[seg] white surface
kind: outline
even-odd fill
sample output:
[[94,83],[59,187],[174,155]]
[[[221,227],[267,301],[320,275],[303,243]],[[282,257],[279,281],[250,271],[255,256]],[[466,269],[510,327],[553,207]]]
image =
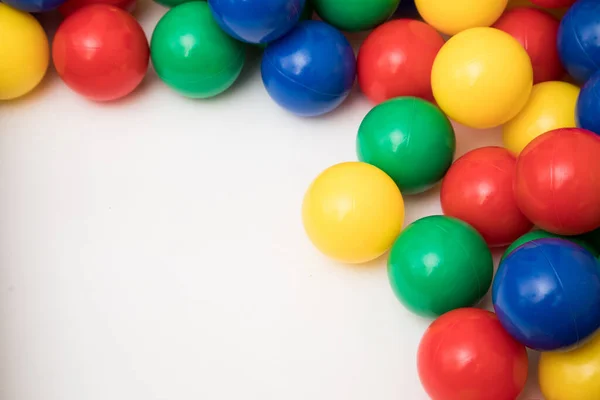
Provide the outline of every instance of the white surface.
[[[417,377],[415,355],[419,340],[429,321],[406,312],[389,289],[384,260],[362,267],[346,267],[326,260],[312,248],[301,229],[300,206],[306,187],[321,170],[335,163],[355,159],[354,144],[356,129],[371,105],[356,92],[340,109],[321,119],[299,119],[275,106],[264,90],[256,62],[250,61],[239,82],[227,93],[208,101],[190,101],[171,91],[150,71],[142,87],[134,95],[114,104],[96,105],[72,93],[52,71],[38,90],[22,100],[0,104],[0,394],[1,400],[371,400],[425,400]],[[440,212],[437,190],[407,199],[407,224],[418,217]],[[482,145],[499,143],[498,132],[475,132],[457,128],[459,153]],[[136,12],[149,37],[164,8],[146,2]],[[532,389],[523,399],[536,398]]]

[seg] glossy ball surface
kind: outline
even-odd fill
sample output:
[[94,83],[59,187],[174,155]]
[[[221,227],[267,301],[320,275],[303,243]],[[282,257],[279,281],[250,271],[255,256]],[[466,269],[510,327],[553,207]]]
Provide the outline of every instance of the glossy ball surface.
[[104,4],[113,6],[118,7],[130,13],[134,11],[136,4],[136,0],[66,0],[58,9],[61,14],[66,17],[72,14],[76,11],[86,6],[96,4]]
[[568,240],[586,249],[596,257],[600,256],[600,248],[596,249],[593,243],[589,243],[586,235],[568,236],[559,235],[541,230],[534,230],[523,235],[513,242],[505,251],[502,257],[502,260],[512,253],[515,249],[524,244],[539,239],[555,238]]
[[595,72],[600,70],[600,40],[597,39],[600,35],[600,3],[596,0],[579,0],[570,8],[561,21],[558,36],[558,49],[561,60],[566,69],[569,73],[577,82],[582,83],[586,82]]
[[433,104],[415,97],[398,97],[375,106],[365,117],[360,125],[357,137],[357,151],[358,159],[378,167],[389,175],[395,182],[403,194],[413,194],[425,191],[441,180],[452,163],[456,147],[456,141],[453,128],[447,117]]
[[187,97],[194,98],[207,98],[215,96],[230,88],[240,75],[245,59],[245,49],[244,44],[232,38],[223,31],[213,19],[207,3],[195,1],[177,6],[168,11],[159,21],[152,35],[151,44],[151,56],[154,67],[160,79],[177,92]]
[[516,158],[506,149],[499,147],[483,147],[471,151],[462,156],[454,162],[443,180],[441,190],[441,203],[443,214],[463,220],[475,228],[484,238],[490,247],[506,246],[530,230],[534,226],[522,213],[519,209],[514,196],[513,183],[516,170]]
[[15,8],[19,10],[31,13],[42,13],[51,11],[59,7],[66,0],[3,0],[2,2],[7,5],[11,7]]
[[224,31],[234,38],[241,41],[254,44],[267,43],[277,39],[289,32],[299,20],[305,5],[305,0],[207,0],[215,20]]
[[117,7],[101,4],[96,4],[84,8],[66,18],[59,27],[54,38],[52,49],[53,61],[59,76],[75,92],[89,99],[97,101],[109,101],[121,98],[132,92],[142,81],[147,71],[149,60],[149,47],[144,31],[136,20],[127,12]]
[[388,261],[388,278],[395,295],[406,308],[417,315],[428,317],[436,317],[454,309],[472,306],[478,303],[488,291],[492,282],[493,264],[491,253],[484,240],[477,231],[466,223],[454,218],[437,215],[422,218],[407,226],[392,246]]
[[340,262],[352,264],[360,264],[376,259],[387,251],[401,231],[404,223],[404,203],[402,195],[392,180],[383,172],[377,168],[368,164],[359,162],[348,162],[335,165],[326,169],[312,182],[305,195],[302,207],[302,217],[305,230],[310,240],[317,249],[325,255]]
[[361,46],[358,55],[357,67],[358,73],[358,82],[362,91],[370,100],[376,104],[395,97],[406,96],[414,96],[433,101],[433,95],[431,87],[431,71],[435,57],[445,42],[441,35],[433,28],[420,21],[408,19],[400,19],[384,23],[369,34]]
[[22,96],[30,92],[41,82],[45,75],[49,64],[49,44],[45,31],[37,20],[29,14],[0,3],[0,61],[0,100],[11,100]]
[[532,349],[542,351],[550,351],[573,348],[581,344],[600,327],[600,269],[597,261],[592,254],[582,247],[567,240],[557,239],[539,239],[527,243],[516,249],[502,261],[495,276],[492,291],[492,298],[494,309],[506,331],[524,345]]
[[580,89],[576,86],[569,83],[557,81],[550,81],[534,85],[529,99],[521,111],[511,120],[502,127],[504,146],[517,156],[533,139],[551,130],[562,128],[572,128],[576,126],[575,111]]
[[588,232],[600,227],[600,180],[597,173],[600,169],[600,137],[588,131],[575,128],[567,128],[550,131],[540,136],[527,145],[518,158],[515,185],[515,192],[517,203],[522,212],[538,227],[550,232],[565,235],[576,235]]
[[478,27],[490,27],[501,16],[507,5],[508,0],[489,0],[483,1],[461,0],[448,1],[446,0],[415,0],[416,7],[424,20],[426,22],[437,30],[448,35],[454,35],[468,29]]
[[578,127],[588,130],[600,135],[600,70],[589,79],[583,86],[577,100],[576,111],[576,121]]
[[353,49],[343,34],[330,25],[320,21],[301,21],[288,35],[268,45],[264,52],[261,65],[262,80],[268,93],[277,104],[290,112],[300,116],[318,116],[334,110],[348,97],[356,77],[356,61]]
[[398,7],[400,0],[349,0],[345,1],[333,0],[312,0],[316,12],[322,20],[343,31],[353,32],[367,30],[377,26],[389,19]]
[[444,314],[432,323],[425,332],[419,344],[417,355],[417,367],[420,380],[425,390],[432,400],[503,400],[516,399],[524,388],[528,374],[528,356],[525,348],[506,333],[495,315],[490,311],[474,308],[461,308]]
[[434,62],[432,70],[432,88],[435,99],[442,110],[452,119],[469,127],[482,129],[495,127],[503,124],[513,118],[527,102],[532,88],[533,74],[531,62],[527,53],[518,41],[508,34],[493,28],[473,28],[462,32],[449,39],[439,52]]

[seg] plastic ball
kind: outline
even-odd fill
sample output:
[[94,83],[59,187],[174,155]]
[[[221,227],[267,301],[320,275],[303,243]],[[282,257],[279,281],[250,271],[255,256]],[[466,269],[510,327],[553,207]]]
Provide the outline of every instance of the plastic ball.
[[0,100],[8,100],[18,98],[32,91],[42,80],[46,73],[49,62],[49,43],[43,28],[35,18],[29,14],[0,3],[0,55],[0,72]]
[[513,242],[505,251],[501,259],[502,260],[512,253],[515,249],[524,244],[539,239],[556,238],[568,240],[586,249],[596,257],[600,255],[600,249],[595,249],[592,243],[588,243],[586,235],[568,236],[559,235],[541,230],[534,230],[523,235]]
[[561,79],[565,73],[558,54],[557,45],[557,35],[559,27],[559,21],[547,12],[535,8],[523,7],[506,11],[493,27],[508,33],[521,43],[529,55],[532,62],[534,77],[534,83],[557,80]]
[[565,235],[576,235],[585,233],[600,227],[600,180],[597,175],[600,170],[600,137],[588,131],[576,128],[566,128],[550,131],[540,136],[527,145],[518,158],[515,185],[515,192],[517,203],[522,212],[536,225],[540,228],[553,233]]
[[86,6],[96,4],[105,4],[113,6],[118,7],[130,13],[134,11],[136,4],[136,0],[66,0],[58,9],[61,14],[66,17],[70,15],[74,12]]
[[350,44],[341,32],[324,22],[308,20],[300,22],[294,30],[282,38],[268,45],[263,55],[261,66],[262,79],[267,92],[278,105],[292,113],[301,116],[318,116],[334,110],[347,98],[354,83],[356,72],[356,62],[354,52]]
[[541,391],[547,400],[595,400],[600,399],[600,334],[595,334],[587,343],[577,349],[566,352],[550,352],[542,353],[539,361],[538,372]]
[[145,33],[137,21],[127,12],[117,7],[101,4],[96,4],[83,8],[65,19],[58,29],[54,38],[52,49],[53,61],[59,76],[76,93],[95,101],[107,101],[119,99],[131,93],[142,81],[147,71],[149,60],[149,49]]
[[456,143],[453,127],[445,115],[434,105],[424,100],[413,97],[398,97],[375,106],[365,117],[360,125],[357,137],[357,152],[359,160],[374,165],[388,174],[395,182],[403,194],[413,194],[422,192],[430,188],[442,179],[451,164],[455,153]]
[[466,223],[451,217],[437,215],[422,218],[407,226],[392,246],[388,261],[388,277],[395,295],[406,308],[415,314],[426,317],[436,317],[454,309],[472,306],[478,303],[488,291],[492,282],[493,266],[492,255],[484,240],[476,230]]
[[569,7],[573,5],[576,1],[577,0],[530,0],[535,4],[543,7],[550,8],[556,8]]
[[302,207],[302,217],[305,230],[312,244],[325,255],[340,262],[352,264],[360,264],[376,259],[387,251],[402,230],[404,219],[404,203],[402,195],[392,180],[383,172],[372,165],[360,162],[347,162],[332,166],[324,171],[312,182],[305,195]]
[[289,32],[298,22],[305,5],[305,0],[207,0],[215,20],[223,30],[237,40],[249,43],[267,43],[277,39]]
[[503,400],[516,399],[525,387],[528,374],[528,357],[526,348],[507,334],[494,314],[490,311],[474,308],[462,308],[447,313],[435,320],[426,330],[419,344],[417,355],[417,367],[420,380],[426,392],[432,400]]
[[508,0],[488,0],[484,1],[462,0],[456,0],[452,1],[444,0],[415,0],[416,7],[423,19],[437,30],[448,35],[454,35],[468,29],[478,27],[490,27],[501,16],[507,5]]
[[204,2],[193,1],[179,5],[169,10],[159,21],[152,35],[151,44],[151,52],[152,62],[160,79],[177,92],[187,97],[194,98],[207,98],[215,96],[230,88],[240,75],[245,61],[245,45],[226,34],[213,19],[208,4]]
[[420,21],[408,19],[401,19],[388,22],[378,27],[370,33],[360,48],[357,61],[358,81],[361,89],[370,100],[376,104],[394,97],[405,96],[414,96],[433,101],[433,96],[431,86],[431,70],[435,57],[445,42],[441,35],[433,28]]
[[561,21],[557,41],[559,53],[562,62],[568,72],[577,82],[582,83],[586,82],[596,71],[600,70],[600,40],[597,39],[600,34],[600,3],[596,0],[579,0],[570,8]]
[[482,129],[495,127],[503,124],[513,118],[527,102],[532,88],[533,74],[531,62],[527,53],[518,41],[508,34],[493,28],[473,28],[462,32],[449,39],[439,52],[433,64],[431,81],[434,97],[441,109],[452,119],[469,127]]
[[555,8],[546,8],[533,3],[529,0],[509,0],[508,7],[507,5],[507,10],[511,10],[518,7],[530,7],[542,10],[550,14],[559,20],[563,17],[566,12],[568,8],[567,7]]
[[542,351],[550,351],[573,348],[581,344],[600,327],[600,269],[597,261],[590,252],[568,240],[556,239],[539,239],[527,243],[517,248],[502,261],[495,276],[492,291],[493,306],[503,326],[514,338],[531,349]]
[[565,82],[555,81],[534,84],[529,100],[517,116],[503,126],[503,141],[506,148],[517,155],[535,138],[551,130],[562,128],[569,128],[576,127],[575,110],[580,90],[577,86]]
[[31,13],[39,13],[48,12],[53,10],[59,7],[65,0],[2,0],[3,3],[9,6],[17,9],[23,11]]
[[600,135],[600,72],[598,72],[583,86],[578,98],[576,108],[576,122],[578,127],[588,130]]
[[351,32],[367,30],[375,27],[381,24],[390,18],[398,7],[400,0],[352,0],[348,1],[332,0],[313,0],[313,4],[316,12],[322,20],[332,25],[341,30]]
[[441,204],[444,214],[463,220],[475,228],[484,238],[490,247],[506,246],[530,230],[534,226],[523,214],[519,209],[515,200],[513,186],[514,175],[516,170],[516,158],[508,151],[500,147],[483,147],[468,152],[453,163],[443,181],[441,189]]

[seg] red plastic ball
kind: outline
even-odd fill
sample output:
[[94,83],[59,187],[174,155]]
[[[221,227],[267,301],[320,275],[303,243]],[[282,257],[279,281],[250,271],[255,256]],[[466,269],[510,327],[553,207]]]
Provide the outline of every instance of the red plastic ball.
[[567,235],[576,235],[588,232],[600,227],[600,137],[587,130],[576,128],[565,128],[551,131],[539,136],[526,146],[517,159],[515,190],[516,199],[520,209],[532,222],[542,229],[556,234]]
[[136,0],[66,0],[58,9],[61,14],[65,17],[69,16],[74,12],[86,6],[96,4],[105,4],[115,6],[125,10],[131,13],[135,8],[136,4]]
[[502,17],[492,26],[509,34],[519,41],[524,47],[531,59],[534,73],[534,83],[538,83],[548,81],[559,80],[565,75],[565,71],[561,63],[558,52],[557,43],[557,38],[560,22],[550,14],[542,10],[529,7],[519,7],[505,12]]
[[357,59],[357,68],[358,82],[363,93],[373,102],[377,104],[391,98],[403,96],[416,96],[433,102],[433,97],[431,85],[431,71],[434,60],[440,49],[444,44],[444,39],[436,30],[424,22],[408,19],[399,19],[384,23],[371,32],[360,47]]
[[506,149],[499,147],[483,147],[471,151],[456,160],[450,168],[442,182],[441,193],[441,205],[444,214],[463,220],[475,228],[484,238],[490,247],[508,245],[531,229],[533,225],[519,209],[515,199],[513,185],[516,168],[516,158]]
[[149,64],[149,46],[144,32],[138,22],[127,12],[117,7],[101,4],[86,6],[66,18],[59,27],[54,38],[52,55],[57,72],[66,84],[74,91],[90,99],[98,101],[107,101],[121,98],[132,92],[143,80]]
[[489,311],[475,308],[461,308],[449,312],[441,316],[430,325],[424,334],[419,345],[417,357],[418,372],[422,385],[432,400],[501,400],[516,399],[525,386],[528,373],[528,357],[525,347],[512,338],[503,328],[495,314]]
[[536,4],[536,5],[548,8],[558,8],[569,7],[574,4],[577,0],[531,0],[531,3]]

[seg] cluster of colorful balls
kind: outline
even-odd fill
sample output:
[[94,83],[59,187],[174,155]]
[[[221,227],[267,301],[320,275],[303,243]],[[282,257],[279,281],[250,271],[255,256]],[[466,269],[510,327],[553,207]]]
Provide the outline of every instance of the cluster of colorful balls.
[[[94,101],[111,101],[130,95],[144,80],[150,61],[161,80],[173,90],[189,98],[211,98],[229,89],[241,73],[249,46],[262,48],[261,75],[267,93],[280,107],[300,117],[314,117],[331,112],[344,102],[356,83],[374,106],[361,123],[356,138],[357,160],[328,167],[309,186],[303,202],[303,225],[315,248],[340,263],[367,263],[388,253],[388,279],[395,295],[409,311],[434,320],[424,334],[418,350],[417,368],[424,388],[433,400],[514,400],[523,389],[529,372],[526,348],[542,352],[539,368],[540,386],[547,400],[596,400],[600,398],[600,236],[600,2],[596,0],[352,0],[156,0],[168,9],[155,28],[150,41],[132,14],[136,0],[2,0],[0,12],[0,100],[12,100],[30,92],[44,79],[51,57],[60,78],[75,92]],[[486,146],[456,158],[456,141],[453,121],[478,130],[502,126],[504,147]],[[439,186],[442,214],[421,218],[405,226],[405,197],[429,191]],[[64,16],[50,47],[46,33],[32,14],[57,10]],[[356,56],[344,33],[369,31]],[[495,275],[491,248],[507,248]],[[476,307],[491,288],[494,312]]]

